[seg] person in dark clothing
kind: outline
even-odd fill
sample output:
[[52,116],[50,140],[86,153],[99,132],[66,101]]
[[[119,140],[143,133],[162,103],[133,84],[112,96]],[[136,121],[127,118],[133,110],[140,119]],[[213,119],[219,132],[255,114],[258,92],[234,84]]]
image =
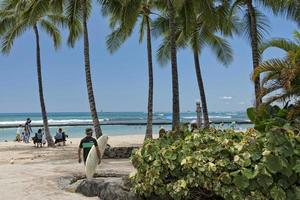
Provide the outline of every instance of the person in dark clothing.
[[78,162],[81,163],[82,161],[81,156],[81,152],[83,148],[83,156],[84,164],[86,164],[86,160],[88,156],[90,149],[91,151],[92,146],[95,146],[97,155],[99,159],[99,163],[97,164],[100,164],[101,160],[101,156],[99,147],[96,139],[92,137],[93,131],[91,128],[87,128],[86,131],[86,137],[83,138],[80,143],[78,151]]
[[37,148],[40,146],[42,149],[42,138],[43,136],[42,129],[38,129],[38,131],[39,132],[35,133],[35,137],[32,138],[33,141]]

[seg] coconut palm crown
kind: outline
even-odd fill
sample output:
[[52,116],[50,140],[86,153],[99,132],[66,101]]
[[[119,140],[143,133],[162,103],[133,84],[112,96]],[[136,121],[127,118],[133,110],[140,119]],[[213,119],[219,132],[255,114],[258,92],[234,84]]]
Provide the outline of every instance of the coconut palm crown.
[[264,98],[264,104],[270,104],[276,102],[285,102],[291,100],[295,103],[297,110],[300,111],[300,102],[299,98],[300,94],[300,33],[295,31],[294,35],[295,41],[279,38],[270,40],[262,44],[260,48],[262,53],[271,48],[278,48],[286,52],[286,56],[283,58],[274,58],[263,62],[255,71],[252,78],[255,78],[261,74],[265,75],[264,76],[261,83],[262,88],[260,96]]

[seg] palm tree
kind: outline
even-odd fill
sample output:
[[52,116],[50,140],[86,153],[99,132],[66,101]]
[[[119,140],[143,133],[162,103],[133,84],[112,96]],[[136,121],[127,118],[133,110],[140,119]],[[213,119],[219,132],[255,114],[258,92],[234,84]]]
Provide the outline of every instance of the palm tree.
[[[243,29],[246,35],[250,40],[252,52],[252,56],[253,68],[254,72],[259,65],[261,57],[258,48],[262,41],[264,34],[269,26],[268,27],[268,22],[263,14],[259,12],[257,8],[254,5],[254,1],[258,4],[262,5],[263,7],[271,9],[275,15],[285,15],[287,18],[292,19],[299,23],[300,23],[300,5],[298,1],[291,0],[233,0],[233,8],[241,8],[244,16],[243,23],[244,25]],[[254,80],[255,91],[256,107],[259,106],[262,101],[260,94],[260,78],[258,75]]]
[[179,90],[178,76],[177,55],[176,32],[177,27],[176,18],[179,9],[182,8],[183,4],[186,1],[178,0],[154,0],[156,9],[160,11],[160,16],[164,16],[163,19],[167,19],[168,23],[168,25],[163,29],[169,29],[169,33],[165,47],[169,50],[170,54],[171,65],[172,79],[172,128],[175,132],[180,130],[180,113]]
[[[204,118],[204,126],[209,128],[209,119],[204,84],[201,72],[199,56],[202,53],[204,46],[210,46],[215,53],[219,61],[226,65],[229,64],[232,59],[232,51],[227,41],[218,35],[219,32],[227,35],[231,35],[234,25],[234,17],[232,18],[227,17],[228,11],[228,4],[222,5],[214,6],[212,1],[208,0],[209,1],[185,1],[177,17],[177,30],[176,35],[177,45],[181,48],[185,48],[188,46],[193,51],[196,74]],[[166,17],[159,17],[154,24],[159,34],[165,36],[164,40],[158,51],[158,60],[163,64],[170,59],[170,41],[169,43],[170,31],[166,27],[167,21]],[[213,21],[209,20],[213,18]]]
[[178,72],[177,59],[177,55],[176,34],[176,20],[175,16],[176,16],[175,8],[174,4],[176,0],[172,1],[173,0],[167,0],[167,11],[169,18],[170,39],[170,46],[172,74],[172,84],[173,104],[173,108],[172,125],[172,129],[178,131],[180,128],[180,110],[179,93]]
[[[269,26],[267,21],[264,15],[257,10],[253,3],[253,0],[234,0],[233,5],[233,9],[238,8],[242,11],[243,17],[243,30],[247,38],[249,38],[251,44],[252,56],[253,70],[254,70],[259,66],[260,58],[258,47],[261,43],[264,34]],[[258,107],[261,103],[262,101],[260,95],[260,77],[258,76],[252,81],[254,81],[255,97],[255,106]],[[257,1],[266,5],[270,5],[270,3],[266,1],[262,0]],[[273,0],[268,0],[273,2],[275,1]]]
[[[151,21],[150,15],[152,14],[151,11],[153,5],[151,0],[130,0],[125,3],[121,0],[113,1],[107,0],[102,2],[104,14],[110,16],[110,22],[112,25],[113,32],[108,36],[107,42],[108,50],[112,53],[116,50],[130,37],[133,30],[138,22],[138,18],[141,18],[140,26],[139,31],[140,37],[139,41],[142,42],[146,31],[148,66],[148,103],[147,122],[147,126],[146,130],[145,139],[152,139],[153,137],[152,125],[153,121],[153,69],[152,46]],[[118,7],[118,9],[115,8]]]
[[[187,34],[186,37],[188,43],[193,52],[194,58],[195,69],[198,85],[202,105],[202,109],[204,120],[204,128],[209,128],[209,118],[206,97],[203,80],[201,72],[199,56],[202,52],[205,46],[210,46],[219,61],[225,65],[227,65],[231,62],[233,57],[232,54],[232,50],[228,42],[221,37],[217,35],[221,28],[218,23],[212,23],[207,20],[209,15],[215,16],[215,18],[219,18],[224,20],[230,20],[224,16],[220,16],[218,12],[217,12],[219,8],[215,8],[215,12],[212,12],[205,8],[199,15],[190,13],[189,16],[192,17],[190,25],[191,31],[190,29],[190,34]],[[209,11],[208,17],[203,17],[203,13],[207,12]],[[221,23],[225,23],[224,21]]]
[[66,0],[65,4],[65,8],[66,16],[68,20],[69,33],[68,44],[73,48],[76,41],[77,41],[83,32],[84,59],[85,69],[86,83],[89,103],[90,107],[90,111],[92,116],[96,137],[98,138],[102,135],[102,131],[100,125],[97,112],[95,100],[91,75],[90,57],[89,46],[89,39],[87,22],[91,11],[92,5],[92,0]]
[[300,94],[300,32],[295,32],[294,36],[295,42],[290,40],[282,39],[283,38],[272,39],[262,44],[260,49],[262,53],[270,48],[278,48],[286,52],[286,56],[282,59],[276,58],[271,59],[263,62],[254,72],[253,79],[260,75],[260,74],[264,74],[264,78],[262,79],[262,83],[261,97],[266,97],[264,104],[270,104],[277,101],[286,101],[294,98],[296,106],[299,112],[300,110],[300,102],[299,98]]
[[16,38],[26,31],[32,29],[35,35],[36,49],[36,58],[38,81],[38,86],[40,102],[43,124],[45,130],[46,138],[48,146],[54,146],[54,142],[49,129],[48,122],[47,113],[45,104],[43,87],[42,74],[41,53],[40,46],[39,29],[44,30],[52,39],[54,43],[54,47],[57,49],[61,43],[61,38],[59,30],[56,25],[59,24],[63,24],[63,16],[56,12],[51,7],[51,1],[41,3],[40,1],[13,1],[7,0],[2,3],[0,14],[1,15],[0,22],[0,32],[2,36],[2,43],[1,50],[4,54],[8,54],[10,51]]

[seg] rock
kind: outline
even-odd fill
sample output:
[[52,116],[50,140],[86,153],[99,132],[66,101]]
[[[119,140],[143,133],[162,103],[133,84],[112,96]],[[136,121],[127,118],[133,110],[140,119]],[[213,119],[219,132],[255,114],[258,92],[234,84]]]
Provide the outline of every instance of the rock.
[[135,194],[130,191],[130,189],[126,183],[127,183],[124,178],[115,177],[111,177],[109,178],[105,178],[88,180],[84,180],[80,183],[76,189],[76,192],[84,195],[88,197],[93,197],[98,196],[100,199],[105,200],[140,200],[140,198],[136,197]]
[[107,147],[105,150],[103,157],[104,158],[116,159],[125,158],[129,158],[131,155],[133,150],[138,148],[140,147]]
[[10,162],[10,164],[14,164],[14,159],[11,159]]

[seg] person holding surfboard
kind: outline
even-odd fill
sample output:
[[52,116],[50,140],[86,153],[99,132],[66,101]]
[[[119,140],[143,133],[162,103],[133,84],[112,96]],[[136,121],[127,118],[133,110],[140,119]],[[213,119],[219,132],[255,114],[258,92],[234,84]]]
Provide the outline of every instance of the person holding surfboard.
[[99,147],[96,139],[92,137],[93,133],[93,130],[91,128],[87,128],[85,132],[86,132],[86,137],[83,138],[80,143],[78,151],[78,162],[81,163],[82,161],[81,156],[81,152],[83,148],[83,156],[84,164],[86,164],[86,161],[89,153],[92,147],[95,146],[97,156],[99,161],[98,164],[100,164],[101,160],[101,156]]

